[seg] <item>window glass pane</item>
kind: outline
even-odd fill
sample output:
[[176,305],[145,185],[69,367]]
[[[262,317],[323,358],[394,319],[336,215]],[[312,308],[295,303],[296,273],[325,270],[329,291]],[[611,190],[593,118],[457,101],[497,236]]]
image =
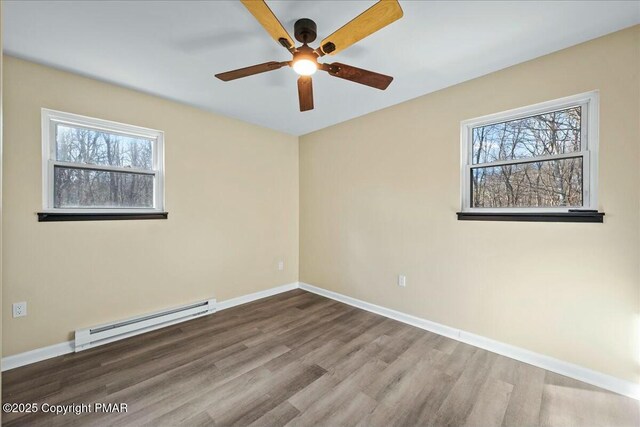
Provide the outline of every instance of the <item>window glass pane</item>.
[[522,159],[539,156],[555,155],[580,151],[581,147],[581,106],[538,115],[520,119],[473,128],[472,133],[472,164],[478,164],[501,160]]
[[54,166],[54,207],[59,208],[153,208],[154,175],[148,175],[97,170],[69,168]]
[[476,168],[471,169],[472,201],[471,206],[476,208],[539,207],[581,207],[583,203],[583,157],[578,157],[540,162],[535,162]]
[[56,124],[56,159],[60,161],[88,164],[134,168],[151,170],[153,166],[153,141],[146,138],[129,136],[76,126],[64,124]]

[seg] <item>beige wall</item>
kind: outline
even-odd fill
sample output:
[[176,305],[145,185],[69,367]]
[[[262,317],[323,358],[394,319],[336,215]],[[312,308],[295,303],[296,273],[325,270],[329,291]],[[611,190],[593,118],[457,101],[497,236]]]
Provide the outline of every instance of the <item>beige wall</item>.
[[[300,280],[308,283],[528,349],[632,381],[639,380],[640,328],[640,188],[640,26],[629,29],[406,102],[302,137],[300,141]],[[467,119],[596,89],[600,90],[600,141],[599,206],[606,214],[605,224],[476,222],[456,221],[460,194],[460,121]],[[397,274],[407,274],[407,288],[397,287]]]
[[[5,112],[4,212],[3,225],[5,247],[10,248],[4,252],[4,290],[3,349],[6,356],[71,339],[71,332],[76,329],[215,296],[223,300],[298,280],[298,143],[297,138],[140,93],[5,56],[4,94]],[[41,156],[40,111],[43,107],[163,130],[165,134],[166,202],[169,220],[38,223],[35,213],[41,209]],[[11,302],[28,301],[28,317],[11,318]],[[285,261],[285,272],[276,270],[279,258]]]

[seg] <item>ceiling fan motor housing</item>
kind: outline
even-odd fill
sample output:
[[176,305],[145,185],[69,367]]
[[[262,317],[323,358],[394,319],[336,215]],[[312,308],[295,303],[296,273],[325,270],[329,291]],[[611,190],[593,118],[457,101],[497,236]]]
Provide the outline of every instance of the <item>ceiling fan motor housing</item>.
[[306,44],[311,43],[316,39],[317,35],[317,28],[316,24],[312,19],[303,18],[296,21],[294,25],[294,35],[297,40],[302,43]]

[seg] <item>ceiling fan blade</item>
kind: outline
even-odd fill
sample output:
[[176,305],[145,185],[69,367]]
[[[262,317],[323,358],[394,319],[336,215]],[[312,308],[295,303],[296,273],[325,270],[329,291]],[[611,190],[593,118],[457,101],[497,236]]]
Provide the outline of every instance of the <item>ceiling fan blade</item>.
[[393,80],[393,77],[355,67],[340,63],[333,63],[331,64],[322,64],[321,69],[328,72],[332,76],[344,79],[365,85],[382,90],[385,90]]
[[327,54],[333,55],[341,51],[397,20],[403,16],[403,12],[397,0],[381,0],[342,27],[323,40],[317,51],[321,56]]
[[298,80],[298,87],[300,110],[302,112],[314,109],[313,96],[312,78],[308,76],[301,76]]
[[253,75],[270,71],[276,70],[290,63],[286,62],[279,62],[272,61],[264,63],[221,73],[214,75],[219,79],[225,81],[229,81]]
[[295,48],[295,43],[281,23],[268,6],[263,0],[241,0],[242,3],[271,36],[275,40],[290,51]]

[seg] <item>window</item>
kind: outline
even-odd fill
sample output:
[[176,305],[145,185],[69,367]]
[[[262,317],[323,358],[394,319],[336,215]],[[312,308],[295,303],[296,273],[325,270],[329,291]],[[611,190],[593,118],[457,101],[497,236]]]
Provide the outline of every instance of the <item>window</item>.
[[134,213],[138,214],[160,212],[164,209],[163,190],[163,133],[159,131],[66,113],[42,109],[43,166],[43,209],[49,213],[99,214],[110,213],[117,214]]
[[461,123],[462,169],[462,212],[507,213],[545,212],[554,213],[597,209],[596,188],[598,129],[598,96],[596,91],[466,121]]

